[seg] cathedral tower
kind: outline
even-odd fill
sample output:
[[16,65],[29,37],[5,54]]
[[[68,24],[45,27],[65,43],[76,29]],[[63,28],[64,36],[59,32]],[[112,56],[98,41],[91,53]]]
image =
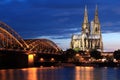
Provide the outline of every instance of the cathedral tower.
[[100,24],[98,16],[98,8],[96,4],[95,14],[94,19],[91,24],[92,24],[91,28],[92,26],[92,32],[91,30],[92,34],[92,38],[94,39],[92,42],[92,49],[100,49],[102,52],[103,48],[102,38],[101,31]]
[[82,25],[82,29],[81,38],[81,42],[80,46],[82,46],[81,50],[82,49],[83,50],[87,50],[89,45],[88,42],[89,44],[88,40],[89,42],[88,38],[89,40],[90,31],[90,27],[89,23],[88,18],[87,6],[85,6],[84,19]]
[[100,28],[100,24],[98,16],[98,9],[96,5],[96,7],[95,14],[92,26],[92,34],[96,35],[100,35],[101,33]]
[[87,37],[90,33],[90,26],[88,21],[88,17],[87,6],[85,6],[84,18],[82,26],[82,33],[87,34]]

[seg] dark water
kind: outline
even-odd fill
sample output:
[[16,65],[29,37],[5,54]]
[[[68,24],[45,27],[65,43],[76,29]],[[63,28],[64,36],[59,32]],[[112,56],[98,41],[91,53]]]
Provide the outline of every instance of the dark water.
[[18,69],[14,69],[0,70],[0,80],[120,80],[120,68],[107,68],[103,67],[101,68],[85,67],[81,67],[65,68],[49,67],[43,67],[41,68],[30,68]]

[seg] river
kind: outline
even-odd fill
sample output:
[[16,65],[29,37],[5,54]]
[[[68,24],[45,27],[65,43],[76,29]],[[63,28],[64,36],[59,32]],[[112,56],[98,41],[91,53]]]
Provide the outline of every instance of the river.
[[31,68],[15,69],[1,69],[0,72],[0,80],[120,80],[120,68],[116,68],[100,67],[95,67],[97,68],[91,67],[81,67],[75,66],[77,67],[65,67],[67,68],[63,67],[45,67],[35,68]]

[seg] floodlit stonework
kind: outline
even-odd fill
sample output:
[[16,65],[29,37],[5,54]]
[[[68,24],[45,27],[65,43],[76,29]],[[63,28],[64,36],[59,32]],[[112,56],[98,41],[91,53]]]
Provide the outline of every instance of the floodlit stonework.
[[103,45],[101,31],[100,24],[98,16],[98,9],[96,5],[95,15],[93,21],[91,21],[91,24],[88,20],[87,7],[85,7],[84,18],[82,26],[82,29],[81,34],[78,34],[72,35],[71,42],[71,48],[73,49],[77,49],[85,51],[88,50],[96,49],[102,51],[103,51]]

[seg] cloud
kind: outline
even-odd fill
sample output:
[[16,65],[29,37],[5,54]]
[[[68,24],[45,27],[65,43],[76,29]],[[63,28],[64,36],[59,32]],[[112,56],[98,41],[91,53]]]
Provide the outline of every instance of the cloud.
[[61,49],[65,50],[69,48],[70,48],[70,36],[69,38],[66,34],[66,36],[62,36],[58,35],[59,36],[39,36],[35,38],[36,40],[36,38],[39,39],[40,38],[44,39],[48,39],[54,41]]
[[[111,33],[104,33],[102,34],[103,38],[103,43],[104,45],[103,46],[105,51],[113,51],[119,49],[120,49],[120,40],[119,42],[120,38],[120,32],[113,32]],[[112,36],[112,37],[111,38],[111,36]]]
[[101,24],[102,31],[103,33],[107,33],[120,32],[120,26],[119,28],[120,24],[120,21],[116,21],[114,22],[105,22]]
[[102,26],[102,30],[105,32],[119,32],[120,28],[119,29],[120,24],[118,23],[117,25],[117,21],[116,23],[107,23],[103,25],[105,26]]
[[71,28],[67,30],[73,31],[77,31],[81,29],[79,28]]
[[[120,42],[119,44],[120,36],[120,32],[116,32],[112,33],[104,33],[102,34],[103,42],[104,51],[113,51],[119,49],[120,49]],[[41,36],[37,38],[45,38],[49,39],[53,41],[58,45],[60,45],[58,46],[64,50],[68,49],[69,48],[70,48],[71,35],[68,35],[70,36],[66,38],[67,35],[63,36]]]
[[[102,32],[108,34],[106,33],[120,32],[120,28],[119,13],[119,0],[110,0],[112,1],[104,0],[75,0],[32,0],[0,0],[0,10],[1,10],[0,14],[1,16],[0,17],[1,21],[5,22],[18,32],[24,38],[46,38],[51,39],[56,41],[56,43],[61,43],[60,45],[65,45],[61,41],[66,42],[66,45],[70,45],[69,44],[70,40],[72,34],[80,34],[83,18],[84,12],[84,8],[86,4],[88,7],[88,11],[89,21],[91,21],[94,17],[94,15],[95,5],[98,4],[99,14],[100,23],[101,23]],[[114,5],[113,3],[114,1]]]
[[40,36],[35,38],[41,38],[54,39],[66,39],[71,37],[65,36]]

